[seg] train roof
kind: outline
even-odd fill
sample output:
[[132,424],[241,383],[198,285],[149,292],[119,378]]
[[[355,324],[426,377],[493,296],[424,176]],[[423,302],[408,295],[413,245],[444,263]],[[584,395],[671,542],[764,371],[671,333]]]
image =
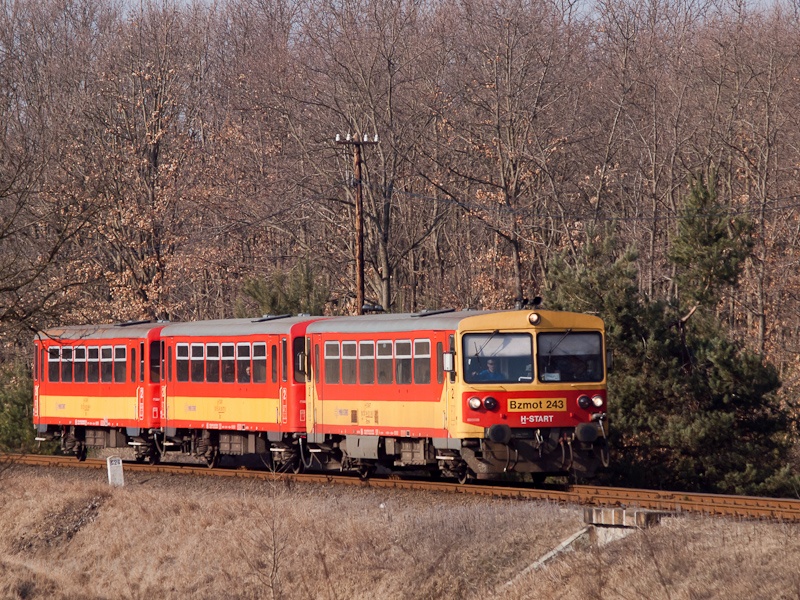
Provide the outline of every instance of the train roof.
[[125,322],[127,323],[78,325],[51,328],[37,333],[37,340],[51,340],[55,341],[64,340],[76,341],[98,339],[118,339],[122,338],[129,339],[133,338],[140,339],[146,338],[152,329],[163,327],[166,322]]
[[528,319],[532,312],[540,313],[542,319],[538,327],[543,328],[603,329],[603,321],[598,317],[580,313],[534,310],[479,311],[475,310],[465,311],[432,311],[425,313],[380,314],[344,317],[334,317],[311,324],[307,329],[307,333],[369,333],[419,331],[429,330],[444,331],[477,329],[530,329],[531,325]]
[[288,333],[298,324],[308,323],[307,333],[368,333],[419,331],[433,330],[440,331],[452,331],[458,329],[530,329],[528,318],[533,311],[539,313],[543,319],[537,327],[543,328],[603,329],[603,321],[598,317],[580,313],[535,310],[493,311],[466,310],[462,311],[434,310],[420,313],[375,314],[333,317],[298,315],[279,315],[256,318],[222,319],[179,323],[163,322],[138,322],[111,324],[70,326],[49,329],[36,335],[39,340],[67,340],[74,341],[98,339],[145,339],[154,328],[161,328],[161,337],[216,337]]
[[428,313],[400,313],[334,317],[310,325],[307,331],[311,333],[339,332],[344,333],[366,333],[397,332],[423,330],[454,330],[465,317],[486,313],[488,311],[432,311]]
[[260,318],[223,319],[176,323],[171,323],[164,328],[161,333],[161,337],[180,337],[233,336],[288,333],[295,325],[326,318],[317,316],[268,315]]

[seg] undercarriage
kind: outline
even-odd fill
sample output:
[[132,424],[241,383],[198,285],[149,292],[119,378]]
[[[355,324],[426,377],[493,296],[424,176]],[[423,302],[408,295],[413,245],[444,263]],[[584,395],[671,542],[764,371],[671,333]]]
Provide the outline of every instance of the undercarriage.
[[298,433],[244,432],[192,429],[155,430],[70,426],[50,426],[45,429],[39,427],[39,440],[60,439],[62,452],[85,460],[88,448],[132,448],[137,462],[158,463],[172,453],[189,455],[212,467],[218,466],[222,457],[237,465],[283,472],[354,472],[364,479],[378,472],[427,472],[433,477],[445,477],[464,482],[474,479],[497,479],[511,473],[529,474],[535,479],[548,475],[574,474],[591,479],[599,467],[608,465],[608,447],[604,435],[592,441],[580,441],[574,430],[554,428],[544,431],[545,437],[537,430],[514,430],[510,439],[499,441],[475,438],[460,439],[404,438],[345,435],[324,435],[313,437]]

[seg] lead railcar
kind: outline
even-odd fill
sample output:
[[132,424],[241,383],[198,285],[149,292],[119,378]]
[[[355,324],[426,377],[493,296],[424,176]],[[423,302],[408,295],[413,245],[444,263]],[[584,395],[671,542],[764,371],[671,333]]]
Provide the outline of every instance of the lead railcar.
[[357,470],[365,476],[380,467],[392,469],[423,469],[464,480],[474,477],[487,480],[512,472],[542,475],[574,472],[588,477],[609,460],[606,435],[606,363],[603,322],[592,315],[547,311],[435,311],[411,314],[332,318],[309,325],[306,345],[311,374],[306,389],[309,463]]

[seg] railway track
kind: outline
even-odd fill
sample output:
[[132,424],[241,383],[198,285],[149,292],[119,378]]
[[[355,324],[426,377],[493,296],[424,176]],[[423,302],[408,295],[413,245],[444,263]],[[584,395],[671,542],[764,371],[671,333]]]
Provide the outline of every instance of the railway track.
[[[583,485],[570,486],[563,490],[476,484],[463,485],[452,482],[413,480],[398,478],[374,478],[364,481],[355,476],[323,474],[288,474],[239,469],[209,468],[200,465],[180,464],[166,464],[150,465],[126,461],[123,468],[127,471],[259,479],[291,479],[300,482],[360,486],[377,488],[412,489],[531,500],[542,500],[588,506],[650,509],[678,513],[691,513],[752,519],[762,519],[800,523],[800,500],[619,488]],[[3,460],[7,464],[94,469],[106,469],[106,461],[102,459],[88,459],[81,463],[73,457],[30,455],[9,455]]]

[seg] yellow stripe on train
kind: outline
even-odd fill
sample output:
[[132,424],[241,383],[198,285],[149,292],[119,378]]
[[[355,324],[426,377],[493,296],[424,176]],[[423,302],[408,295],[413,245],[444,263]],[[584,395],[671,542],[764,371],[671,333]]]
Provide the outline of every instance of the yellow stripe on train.
[[69,396],[41,395],[39,399],[39,418],[72,418],[93,420],[100,419],[118,420],[125,419],[137,419],[137,400],[135,396],[108,397],[84,396]]
[[349,426],[353,425],[386,427],[401,426],[408,429],[417,428],[433,428],[445,426],[442,403],[424,402],[385,401],[381,402],[372,401],[368,402],[361,401],[330,400],[317,403],[317,421],[327,426]]
[[167,415],[169,420],[190,421],[204,421],[248,423],[276,423],[280,421],[278,398],[205,397],[187,396],[167,397]]

